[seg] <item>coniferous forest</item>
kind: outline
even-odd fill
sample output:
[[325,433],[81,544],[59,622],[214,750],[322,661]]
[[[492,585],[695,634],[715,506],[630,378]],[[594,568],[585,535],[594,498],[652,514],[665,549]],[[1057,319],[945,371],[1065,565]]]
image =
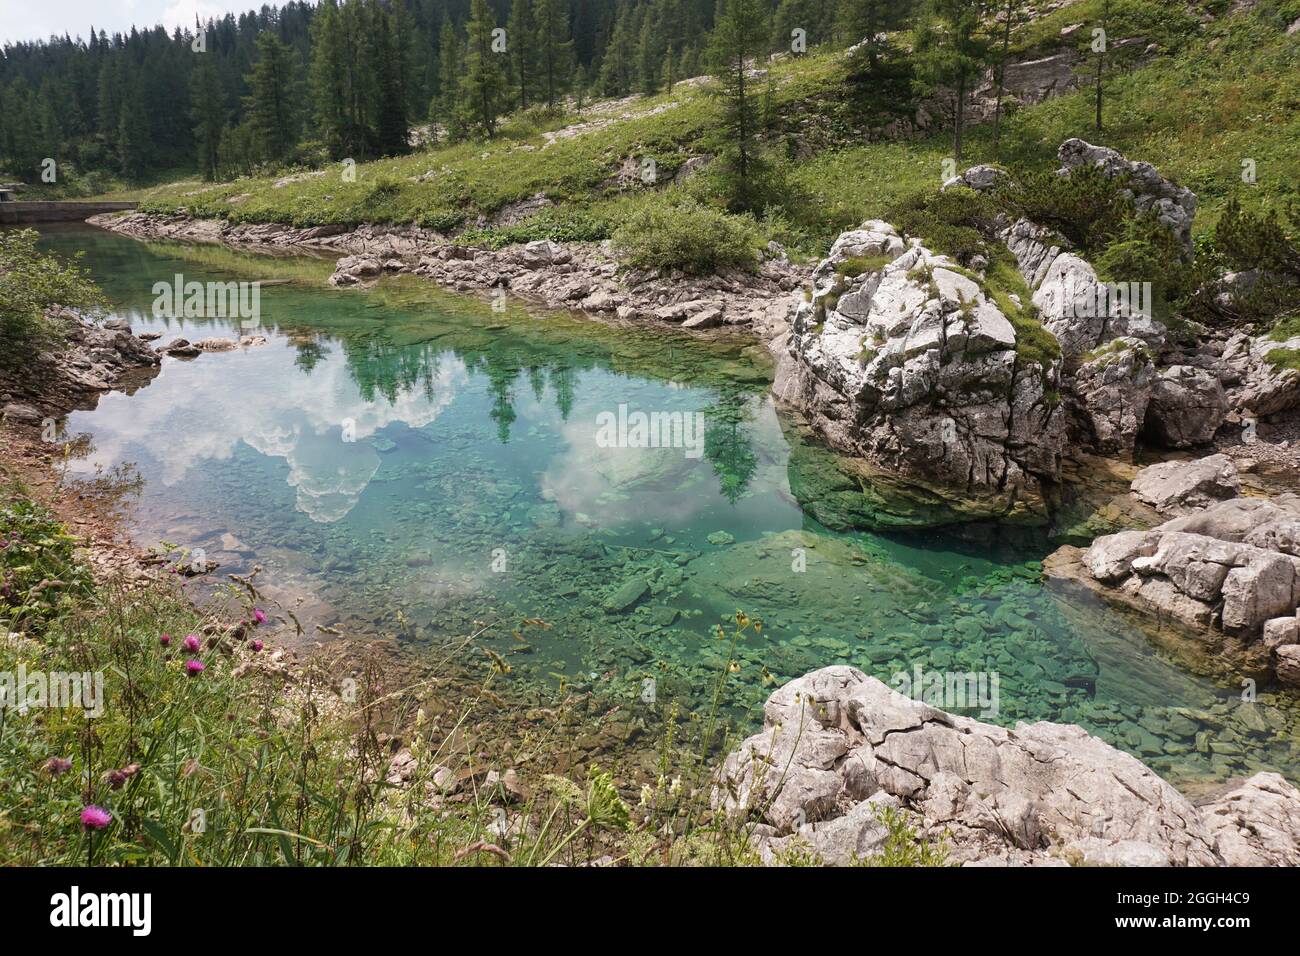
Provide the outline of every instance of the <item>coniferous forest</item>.
[[[266,163],[309,163],[348,157],[359,161],[406,151],[431,132],[446,141],[493,133],[499,117],[515,110],[552,109],[567,95],[581,99],[655,92],[680,79],[709,71],[717,0],[326,0],[317,5],[292,0],[285,5],[202,22],[169,33],[161,26],[110,35],[88,23],[86,31],[5,46],[0,62],[0,170],[31,181],[45,157],[57,157],[81,178],[146,182],[196,172],[208,177],[240,175]],[[909,6],[872,0],[734,0],[755,25],[757,46],[788,47],[791,24],[806,24],[809,45],[836,39],[851,43]]]

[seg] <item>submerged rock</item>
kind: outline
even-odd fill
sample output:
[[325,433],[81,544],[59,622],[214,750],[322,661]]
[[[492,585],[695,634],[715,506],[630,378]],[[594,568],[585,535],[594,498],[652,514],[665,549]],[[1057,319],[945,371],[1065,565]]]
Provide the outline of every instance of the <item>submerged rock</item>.
[[650,587],[647,581],[641,577],[634,577],[625,582],[604,600],[603,607],[607,613],[618,613],[626,610],[638,602],[649,593]]

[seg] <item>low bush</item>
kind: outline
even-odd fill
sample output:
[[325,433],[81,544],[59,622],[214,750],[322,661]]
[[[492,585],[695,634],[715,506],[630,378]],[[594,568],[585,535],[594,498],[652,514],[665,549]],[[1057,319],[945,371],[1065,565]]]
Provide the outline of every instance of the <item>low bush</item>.
[[730,267],[752,270],[756,267],[761,235],[756,224],[749,216],[729,214],[680,194],[656,197],[633,209],[613,234],[615,244],[628,264],[636,268],[670,270],[676,269],[691,274],[706,274]]

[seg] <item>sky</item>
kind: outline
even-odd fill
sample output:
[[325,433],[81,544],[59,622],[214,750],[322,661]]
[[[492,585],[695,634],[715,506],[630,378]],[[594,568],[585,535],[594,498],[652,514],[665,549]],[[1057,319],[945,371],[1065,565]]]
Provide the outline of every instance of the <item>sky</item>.
[[0,0],[0,44],[41,39],[65,33],[85,39],[91,27],[110,33],[128,31],[131,26],[150,27],[160,22],[168,28],[193,24],[196,13],[203,20],[230,12],[236,13],[260,8],[266,0]]

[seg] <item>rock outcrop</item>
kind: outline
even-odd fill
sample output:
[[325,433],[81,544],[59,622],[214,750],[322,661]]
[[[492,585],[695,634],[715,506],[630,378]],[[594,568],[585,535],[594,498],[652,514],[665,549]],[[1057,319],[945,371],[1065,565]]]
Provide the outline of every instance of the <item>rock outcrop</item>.
[[1202,510],[1216,502],[1237,497],[1242,489],[1234,461],[1226,455],[1219,454],[1191,461],[1174,461],[1164,462],[1144,468],[1134,478],[1130,486],[1133,495],[1166,516],[1183,515]]
[[1075,726],[1041,722],[1008,729],[948,713],[907,697],[849,666],[833,666],[807,674],[772,693],[764,709],[764,727],[728,756],[718,775],[712,799],[717,810],[756,819],[752,839],[767,862],[781,862],[783,853],[799,847],[834,865],[871,857],[884,844],[883,812],[890,808],[909,815],[921,834],[946,843],[953,861],[971,865],[1263,865],[1295,860],[1300,852],[1300,792],[1275,774],[1262,773],[1198,807],[1136,759]]
[[1085,167],[1098,168],[1108,176],[1124,182],[1124,194],[1139,211],[1153,214],[1158,222],[1168,227],[1180,242],[1188,259],[1192,256],[1191,230],[1197,204],[1196,196],[1190,189],[1176,185],[1161,175],[1152,163],[1128,160],[1114,149],[1090,144],[1081,139],[1071,138],[1062,143],[1057,153],[1062,165],[1058,173],[1068,176],[1073,170]]
[[1208,371],[1186,365],[1175,365],[1161,370],[1152,392],[1145,423],[1146,434],[1156,445],[1171,448],[1186,448],[1209,442],[1226,419],[1228,412],[1228,403],[1218,376]]
[[1168,512],[1192,511],[1147,531],[1127,531],[1099,538],[1081,554],[1081,563],[1100,594],[1158,617],[1176,622],[1206,641],[1218,634],[1233,639],[1246,666],[1271,670],[1285,684],[1300,685],[1293,661],[1300,660],[1300,496],[1286,494],[1270,499],[1236,497],[1220,500],[1197,512],[1192,505],[1225,495],[1235,486],[1236,476],[1222,455],[1198,462],[1159,465],[1157,475],[1140,474],[1134,484],[1135,492]]
[[1083,433],[1081,440],[1102,455],[1131,459],[1144,424],[1157,377],[1154,360],[1146,344],[1134,337],[1116,338],[1097,353],[1086,358],[1074,373],[1068,389],[1074,419]]
[[73,310],[54,307],[45,316],[62,338],[62,343],[35,354],[18,369],[7,371],[0,369],[0,414],[7,421],[36,425],[46,418],[59,418],[74,410],[93,408],[102,394],[113,389],[132,389],[147,382],[161,364],[159,357],[145,340],[132,334],[129,328],[112,322],[99,325],[84,318]]
[[[1021,359],[1016,329],[971,273],[913,240],[908,242],[888,223],[873,221],[842,235],[814,272],[811,293],[797,309],[789,337],[777,343],[778,367],[774,391],[779,399],[800,409],[833,447],[868,461],[916,487],[918,497],[953,499],[951,521],[995,516],[1029,521],[1044,514],[1044,483],[1055,479],[1064,438],[1063,416],[1054,397],[1058,368]],[[905,501],[880,523],[904,524],[910,516]]]

